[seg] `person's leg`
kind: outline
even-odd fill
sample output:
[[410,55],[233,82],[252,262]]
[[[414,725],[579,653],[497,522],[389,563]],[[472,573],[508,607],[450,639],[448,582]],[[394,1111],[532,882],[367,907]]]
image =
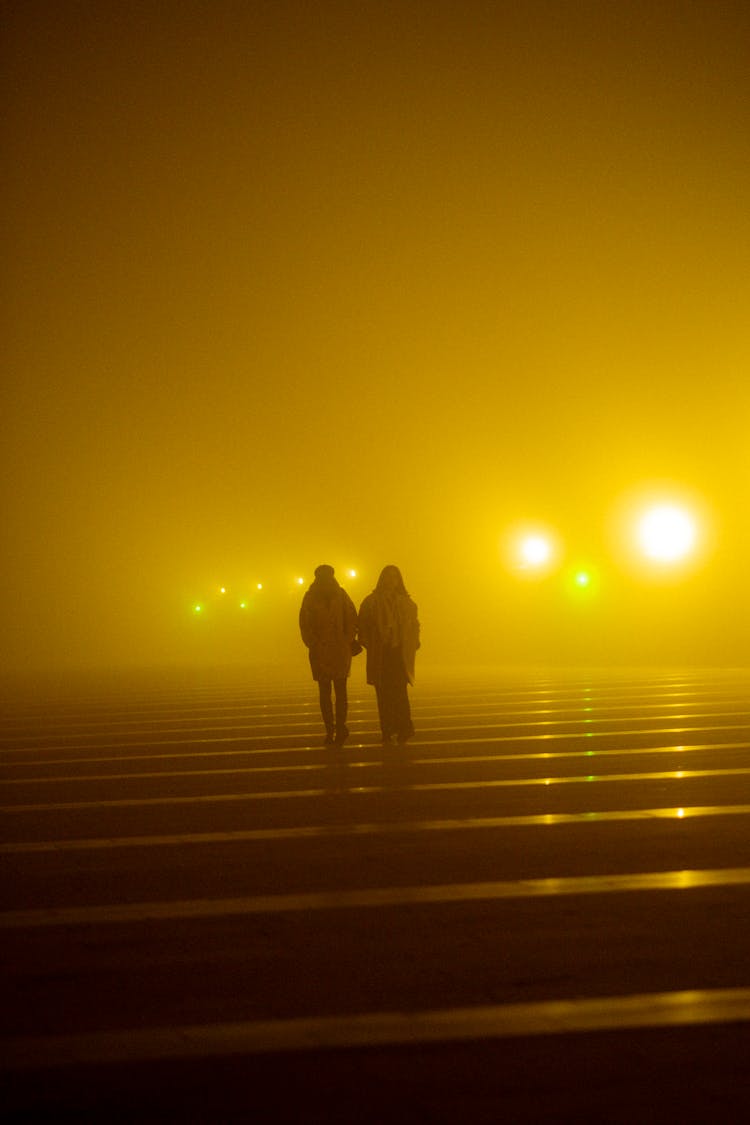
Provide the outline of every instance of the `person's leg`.
[[379,720],[383,742],[387,741],[389,737],[387,721],[387,695],[384,691],[383,683],[381,678],[381,682],[375,685],[377,703]]
[[385,742],[396,736],[398,732],[398,709],[399,677],[401,665],[400,652],[396,649],[383,649],[382,673],[379,694],[379,707],[382,733]]
[[335,696],[335,709],[336,729],[335,740],[338,744],[342,744],[347,738],[349,733],[346,723],[348,707],[347,682],[346,677],[334,680]]
[[397,737],[399,742],[405,742],[414,732],[411,717],[408,693],[408,681],[403,664],[403,659],[399,649],[391,649],[384,653],[384,675],[387,735]]
[[408,693],[408,680],[404,669],[402,675],[394,689],[394,715],[397,736],[399,743],[405,742],[415,733],[411,717],[410,704]]
[[326,730],[326,742],[332,742],[334,737],[334,726],[333,705],[331,695],[332,684],[330,679],[320,678],[318,681],[320,708]]

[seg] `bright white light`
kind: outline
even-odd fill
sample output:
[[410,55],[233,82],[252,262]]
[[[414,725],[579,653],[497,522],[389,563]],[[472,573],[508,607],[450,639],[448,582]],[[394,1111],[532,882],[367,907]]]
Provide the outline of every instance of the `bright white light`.
[[262,590],[263,588],[263,584],[259,582],[260,583],[257,583],[256,587],[258,590]]
[[642,550],[647,557],[658,562],[669,563],[678,561],[690,553],[695,545],[696,529],[693,519],[684,509],[673,505],[663,504],[649,509],[641,519],[638,526],[638,539]]
[[296,578],[296,582],[299,586],[304,584],[304,578],[300,577]]
[[561,553],[561,544],[557,531],[543,523],[534,520],[508,527],[501,541],[501,551],[507,567],[518,575],[533,580],[542,578],[549,574],[559,564]]
[[521,559],[524,565],[533,567],[542,566],[549,561],[552,551],[551,543],[546,537],[536,534],[527,536],[521,541],[519,551]]
[[353,579],[357,577],[357,571],[354,569],[349,569],[347,573],[349,577]]

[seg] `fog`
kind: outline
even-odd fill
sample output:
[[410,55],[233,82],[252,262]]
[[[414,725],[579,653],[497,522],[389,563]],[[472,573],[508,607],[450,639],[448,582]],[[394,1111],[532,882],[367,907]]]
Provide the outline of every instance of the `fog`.
[[[3,46],[6,227],[3,425],[3,633],[7,669],[263,663],[300,671],[306,658],[297,633],[297,605],[317,563],[328,562],[358,604],[386,563],[398,564],[421,613],[424,664],[748,664],[750,515],[748,278],[750,133],[749,14],[745,4],[627,3],[230,3],[30,3],[6,6]],[[643,499],[685,499],[699,514],[696,556],[676,568],[640,565],[633,557],[627,513]],[[526,523],[552,528],[562,545],[556,566],[537,576],[518,572],[505,549],[512,529]],[[595,578],[585,591],[570,584],[579,566]]]

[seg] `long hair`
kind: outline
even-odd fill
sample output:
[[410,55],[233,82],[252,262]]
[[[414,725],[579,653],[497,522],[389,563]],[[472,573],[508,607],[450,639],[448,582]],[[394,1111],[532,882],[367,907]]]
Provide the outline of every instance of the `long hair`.
[[380,574],[375,589],[381,593],[389,577],[396,578],[395,590],[398,593],[408,596],[400,569],[394,565],[387,565],[382,570]]

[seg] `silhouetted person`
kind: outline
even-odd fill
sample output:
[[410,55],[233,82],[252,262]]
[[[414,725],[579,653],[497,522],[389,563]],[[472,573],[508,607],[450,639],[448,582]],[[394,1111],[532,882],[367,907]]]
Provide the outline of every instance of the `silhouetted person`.
[[400,569],[390,564],[382,570],[374,591],[363,600],[359,613],[359,639],[367,651],[367,682],[375,686],[383,743],[405,742],[414,732],[411,716],[407,685],[414,682],[415,655],[420,643],[417,607],[406,591]]
[[[316,567],[314,580],[304,596],[299,615],[299,622],[302,639],[308,650],[313,679],[318,682],[321,711],[326,731],[326,744],[343,744],[349,732],[346,723],[348,702],[346,681],[349,674],[352,657],[352,646],[357,632],[357,614],[354,604],[335,578],[333,567],[324,564]],[[335,725],[331,690],[333,684],[335,691]]]

